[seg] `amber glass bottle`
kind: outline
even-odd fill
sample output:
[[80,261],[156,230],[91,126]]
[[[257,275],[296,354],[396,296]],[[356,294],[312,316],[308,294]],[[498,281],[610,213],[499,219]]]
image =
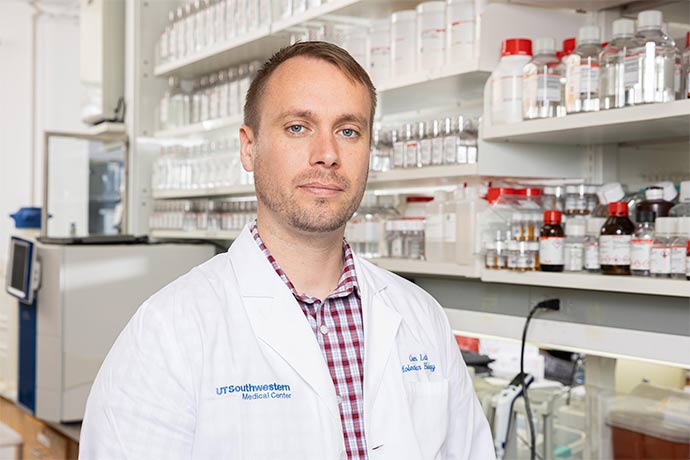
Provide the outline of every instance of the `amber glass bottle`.
[[564,246],[563,246],[565,234],[561,225],[562,215],[560,211],[552,210],[548,210],[544,212],[544,225],[541,230],[540,235],[540,241],[539,258],[541,271],[556,272],[562,272],[564,269]]
[[601,229],[599,242],[601,269],[602,273],[608,275],[630,275],[631,253],[631,241],[635,228],[628,216],[628,206],[627,202],[613,202],[608,205],[609,211],[609,216]]

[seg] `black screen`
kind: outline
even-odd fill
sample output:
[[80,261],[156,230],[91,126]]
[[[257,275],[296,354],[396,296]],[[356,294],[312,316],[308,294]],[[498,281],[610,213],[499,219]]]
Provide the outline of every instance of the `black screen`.
[[15,241],[12,262],[10,286],[24,293],[28,291],[29,287],[24,285],[29,262],[28,259],[29,250],[28,245]]

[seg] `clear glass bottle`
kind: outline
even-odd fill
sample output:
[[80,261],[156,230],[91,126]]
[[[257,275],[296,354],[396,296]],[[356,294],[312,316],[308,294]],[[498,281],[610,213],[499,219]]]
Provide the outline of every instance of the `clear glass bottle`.
[[566,59],[566,96],[565,103],[567,113],[599,111],[599,56],[602,50],[599,27],[594,25],[581,27],[578,34],[577,47]]
[[206,47],[212,47],[216,42],[217,31],[216,33],[217,22],[216,18],[217,10],[216,6],[217,0],[203,0],[203,13],[205,16],[205,22],[206,26],[205,31],[205,37],[204,39]]
[[496,258],[497,260],[496,243],[492,241],[487,243],[486,250],[484,257],[485,263],[484,265],[486,269],[498,269]]
[[535,271],[540,270],[539,255],[539,242],[535,241],[528,241],[527,245],[529,253],[528,254],[528,271]]
[[630,247],[634,226],[628,216],[628,202],[612,202],[608,204],[609,212],[609,216],[605,223],[601,228],[599,240],[600,258],[601,270],[603,274],[610,275],[630,275]]
[[669,217],[657,217],[655,223],[655,238],[651,249],[650,264],[650,276],[658,278],[666,278],[670,277],[671,269],[671,248],[670,244],[675,230],[676,219]]
[[243,112],[246,98],[246,94],[249,88],[251,81],[252,76],[251,71],[249,64],[243,64],[238,67],[238,102],[239,106],[238,110],[238,114]]
[[433,262],[445,262],[449,255],[444,243],[444,205],[448,198],[448,193],[445,191],[436,191],[434,194],[434,199],[426,205],[425,236],[425,246],[426,260]]
[[[168,30],[167,43],[167,50],[161,50],[161,54],[166,54],[165,62],[172,61],[178,59],[177,52],[178,54],[177,48],[178,44],[177,39],[177,24],[176,11],[171,9],[168,14],[168,24],[166,28]],[[161,43],[163,46],[163,41]]]
[[670,277],[676,279],[684,279],[686,271],[685,262],[685,252],[688,240],[690,240],[690,217],[681,217],[675,218],[676,222],[676,232],[669,244],[671,255],[671,270]]
[[228,115],[231,116],[240,114],[242,111],[239,100],[239,88],[238,71],[237,67],[232,67],[227,70],[228,92]]
[[605,110],[637,104],[636,92],[640,85],[639,57],[634,53],[639,49],[640,43],[635,37],[635,22],[628,19],[619,19],[613,22],[613,38],[602,51],[599,58],[600,66],[600,109]]
[[405,239],[405,253],[407,258],[415,260],[422,260],[425,258],[424,237],[424,218],[410,218],[405,220],[407,231]]
[[426,122],[418,122],[418,136],[421,136],[419,142],[419,166],[423,167],[431,165],[432,159],[432,135]]
[[544,212],[544,225],[541,230],[540,235],[540,247],[539,254],[541,271],[558,272],[562,272],[564,268],[564,232],[561,225],[562,219],[561,211],[548,210]]
[[179,79],[175,77],[170,77],[168,83],[168,90],[164,95],[161,101],[160,115],[161,117],[161,127],[164,129],[174,128],[184,126],[189,123],[189,105],[188,96],[181,87]]
[[208,93],[209,106],[208,107],[208,119],[217,119],[219,115],[220,89],[218,83],[217,74],[214,73],[209,76],[209,82],[207,91]]
[[674,217],[690,217],[690,181],[683,181],[680,185],[680,192],[679,199],[678,203],[669,210],[669,216]]
[[507,270],[517,270],[518,248],[518,241],[514,240],[507,241],[506,260]]
[[633,55],[639,55],[639,66],[641,75],[639,88],[635,93],[635,103],[648,103],[669,102],[675,100],[675,74],[676,62],[679,58],[679,52],[673,39],[662,31],[663,16],[660,11],[650,10],[639,13],[636,37],[640,43],[640,47],[632,52]]
[[477,143],[476,138],[471,131],[471,122],[464,116],[460,115],[455,120],[456,126],[456,130],[458,137],[457,148],[456,163],[461,164],[465,164],[470,162],[470,159],[473,159],[472,163],[476,163],[476,153]]
[[[419,148],[420,134],[418,130],[415,130],[415,125],[411,123],[405,124],[405,161],[404,168],[415,168],[420,166],[419,157]],[[422,131],[422,136],[424,135]]]
[[565,209],[565,200],[564,187],[560,186],[545,186],[543,190],[542,201],[542,205],[544,210],[557,210],[563,212]]
[[185,5],[185,55],[188,56],[194,54],[196,49],[196,10],[193,3],[190,2]]
[[405,142],[397,129],[393,129],[391,133],[393,149],[392,166],[395,169],[404,168],[405,164]]
[[204,49],[207,45],[207,37],[206,33],[207,29],[206,16],[204,8],[202,5],[202,0],[194,0],[192,5],[194,18],[194,50],[198,52]]
[[443,164],[457,164],[458,137],[452,117],[445,117],[443,124]]
[[599,204],[597,193],[599,187],[595,185],[587,185],[585,189],[586,197],[586,203],[587,214],[592,214],[595,210]]
[[577,272],[582,271],[584,267],[584,256],[585,230],[585,219],[572,219],[568,221],[565,229],[566,237],[564,244],[564,271]]
[[443,164],[444,160],[444,139],[442,131],[442,121],[437,119],[432,121],[432,165],[439,165]]
[[209,120],[209,82],[208,77],[201,77],[199,84],[198,92],[199,96],[199,122],[203,122]]
[[[556,53],[557,58],[559,58],[560,62],[558,66],[558,71],[561,76],[560,81],[561,101],[566,101],[567,78],[567,59],[574,50],[576,43],[576,38],[568,38],[563,41],[563,47],[562,51]],[[566,116],[566,108],[564,103],[558,112],[558,116]]]
[[587,219],[586,228],[586,236],[584,244],[584,269],[590,273],[599,273],[601,269],[599,257],[599,236],[601,228],[604,224],[606,219],[595,217],[591,217]]
[[564,214],[568,216],[584,216],[589,214],[587,203],[587,186],[583,184],[578,185],[570,185],[566,186],[565,205],[565,210]]
[[651,250],[654,243],[655,234],[654,233],[654,224],[655,214],[650,211],[643,211],[638,213],[638,219],[631,243],[631,274],[634,276],[650,276],[651,254]]
[[229,97],[229,85],[227,79],[227,71],[222,71],[217,74],[218,94],[218,117],[223,118],[228,117],[229,113],[229,107],[228,103]]
[[562,106],[560,81],[561,77],[559,68],[560,60],[556,57],[555,40],[551,38],[541,38],[534,41],[534,57],[524,68],[523,73],[524,77],[522,98],[523,106],[523,119],[549,118],[555,117],[562,113]]
[[187,22],[186,11],[184,7],[181,6],[177,8],[176,17],[175,27],[177,32],[176,34],[176,59],[181,59],[187,55],[187,35],[186,31],[187,27]]

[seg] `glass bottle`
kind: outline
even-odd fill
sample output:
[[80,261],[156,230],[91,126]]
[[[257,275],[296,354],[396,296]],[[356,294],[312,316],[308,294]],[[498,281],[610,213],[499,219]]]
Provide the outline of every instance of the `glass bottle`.
[[669,216],[674,217],[690,217],[690,181],[683,181],[680,185],[680,189],[679,202],[669,210]]
[[[560,62],[558,66],[558,73],[561,75],[560,80],[561,101],[566,101],[567,78],[567,59],[574,50],[576,43],[576,38],[568,38],[563,41],[563,50],[556,53],[557,58],[559,58]],[[564,103],[558,112],[558,116],[566,116],[566,108]]]
[[194,49],[198,52],[204,49],[207,45],[207,37],[206,33],[208,25],[207,25],[204,5],[202,5],[202,0],[194,0],[193,4],[194,26]]
[[[657,218],[660,217],[667,217],[673,205],[672,203],[663,199],[664,193],[663,188],[656,186],[651,186],[646,188],[645,193],[645,200],[638,203],[636,209],[636,216],[645,211],[653,212]],[[636,218],[639,222],[639,217]]]
[[587,219],[586,228],[586,236],[584,244],[584,269],[590,273],[599,273],[601,268],[600,266],[599,253],[599,236],[601,228],[607,219],[595,217],[591,217]]
[[190,2],[185,5],[185,55],[188,56],[194,54],[196,47],[196,9],[194,8],[194,4]]
[[544,211],[544,225],[541,229],[540,236],[540,247],[539,254],[541,271],[558,272],[562,272],[564,268],[564,232],[561,225],[562,219],[562,215],[560,211],[550,210]]
[[599,27],[594,25],[589,25],[579,28],[577,47],[566,59],[566,96],[565,103],[567,113],[599,111],[599,56],[602,51]]
[[186,31],[187,27],[187,23],[186,10],[182,7],[178,7],[176,14],[176,44],[176,58],[180,59],[187,55],[187,35]]
[[628,202],[613,202],[608,204],[609,210],[609,217],[601,228],[599,242],[601,270],[603,274],[610,275],[630,275],[630,248],[632,236],[634,232],[634,226],[628,216]]
[[650,211],[642,211],[638,213],[638,218],[636,228],[631,241],[631,274],[634,276],[650,276],[651,251],[654,241],[654,224],[655,214]]
[[507,270],[517,270],[518,258],[518,241],[514,240],[509,240],[507,243]]
[[524,78],[523,87],[523,118],[528,119],[557,117],[562,110],[563,102],[561,98],[559,65],[560,61],[555,54],[555,40],[551,38],[541,38],[534,41],[534,57],[525,67],[523,71]]
[[683,95],[680,99],[686,98],[690,98],[690,30],[686,35],[685,49],[682,55],[681,62],[681,68],[682,66],[681,75],[682,81],[681,88]]
[[238,68],[238,114],[243,112],[246,98],[246,94],[249,88],[251,81],[251,75],[250,68],[248,64],[241,64]]
[[227,70],[228,92],[228,115],[231,116],[237,115],[241,113],[242,109],[239,102],[239,88],[238,71],[237,67],[232,67]]
[[177,24],[176,11],[171,9],[168,14],[168,24],[166,29],[168,30],[167,43],[167,50],[161,50],[161,55],[163,54],[167,55],[165,61],[173,61],[178,59],[177,52],[178,54],[177,48],[178,44],[177,39]]
[[633,51],[633,55],[639,55],[640,84],[635,92],[635,103],[646,103],[669,102],[675,100],[675,75],[676,61],[679,57],[679,52],[673,39],[662,31],[663,16],[660,11],[650,10],[639,13],[636,37],[640,43],[640,47]]
[[229,85],[227,79],[227,71],[222,71],[217,74],[218,96],[218,117],[223,118],[227,117],[229,113],[228,111],[229,107],[228,105],[229,93]]
[[444,120],[443,131],[444,135],[443,144],[443,160],[444,164],[457,164],[458,142],[458,138],[453,121],[452,117],[446,117]]
[[405,143],[400,135],[399,131],[395,129],[391,131],[391,138],[393,146],[393,150],[392,167],[396,169],[404,168],[405,164]]
[[655,238],[651,249],[650,266],[650,276],[660,278],[666,278],[670,277],[671,269],[671,248],[670,244],[675,230],[676,219],[668,217],[657,217],[655,223]]
[[627,105],[634,105],[636,100],[635,93],[640,84],[639,61],[633,51],[639,48],[639,43],[635,36],[635,22],[628,19],[619,19],[613,22],[613,38],[602,51],[599,58],[600,66],[600,106],[603,111],[614,108],[621,108]]
[[588,215],[589,211],[587,205],[587,196],[586,185],[580,184],[582,185],[570,185],[566,186],[565,205],[565,210],[564,214],[568,216],[581,216]]
[[216,6],[217,0],[203,0],[203,14],[205,17],[205,22],[206,26],[205,31],[204,43],[206,47],[210,47],[214,45],[217,34],[216,30],[217,24],[216,16],[217,10]]
[[443,164],[444,160],[444,139],[442,131],[442,121],[437,119],[432,121],[432,165],[439,165]]
[[209,82],[208,77],[201,77],[198,90],[199,98],[199,121],[202,122],[209,120]]
[[625,193],[620,183],[615,182],[602,185],[597,192],[599,204],[595,209],[593,217],[606,218],[609,216],[609,203],[620,201],[625,197]]
[[166,107],[161,106],[161,122],[163,122],[163,112],[166,111],[165,118],[167,128],[172,128],[184,126],[189,123],[188,112],[189,103],[188,96],[181,87],[179,79],[175,77],[170,77],[168,82],[169,88],[164,97],[167,100]]
[[208,109],[208,119],[217,119],[219,112],[219,106],[220,98],[219,100],[220,90],[218,83],[217,74],[212,74],[209,76],[208,93],[209,106]]
[[469,125],[469,121],[464,116],[460,115],[454,121],[456,124],[456,130],[458,137],[457,145],[456,163],[461,164],[465,164],[469,162],[470,154],[470,150],[474,148],[474,156],[476,156],[476,139],[473,143],[473,136],[467,129]]
[[684,279],[686,270],[685,263],[685,253],[686,245],[690,237],[690,217],[681,217],[675,218],[676,222],[676,232],[669,244],[671,255],[671,278],[678,279]]
[[535,241],[528,241],[527,244],[529,252],[528,267],[528,271],[533,271],[540,270],[539,255],[539,242]]
[[559,186],[545,186],[543,190],[542,201],[542,205],[545,210],[557,210],[563,212],[565,209],[565,204],[564,191],[563,187]]
[[432,155],[432,137],[425,122],[418,122],[418,136],[420,136],[419,145],[419,166],[423,166],[422,167],[431,165]]
[[584,253],[585,231],[585,221],[581,219],[568,220],[565,231],[566,237],[564,244],[564,271],[577,272],[582,271],[584,266]]
[[414,168],[420,166],[419,161],[419,132],[415,133],[413,124],[409,123],[405,125],[404,168]]
[[433,262],[444,262],[449,254],[445,249],[444,238],[444,204],[448,197],[447,191],[436,191],[434,194],[434,199],[426,205],[425,236],[425,244],[426,260]]

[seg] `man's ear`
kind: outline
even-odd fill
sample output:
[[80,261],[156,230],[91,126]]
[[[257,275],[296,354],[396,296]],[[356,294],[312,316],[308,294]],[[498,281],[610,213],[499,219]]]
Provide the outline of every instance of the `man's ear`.
[[253,173],[254,167],[256,140],[253,130],[247,125],[243,124],[240,128],[240,157],[242,165],[245,171]]

